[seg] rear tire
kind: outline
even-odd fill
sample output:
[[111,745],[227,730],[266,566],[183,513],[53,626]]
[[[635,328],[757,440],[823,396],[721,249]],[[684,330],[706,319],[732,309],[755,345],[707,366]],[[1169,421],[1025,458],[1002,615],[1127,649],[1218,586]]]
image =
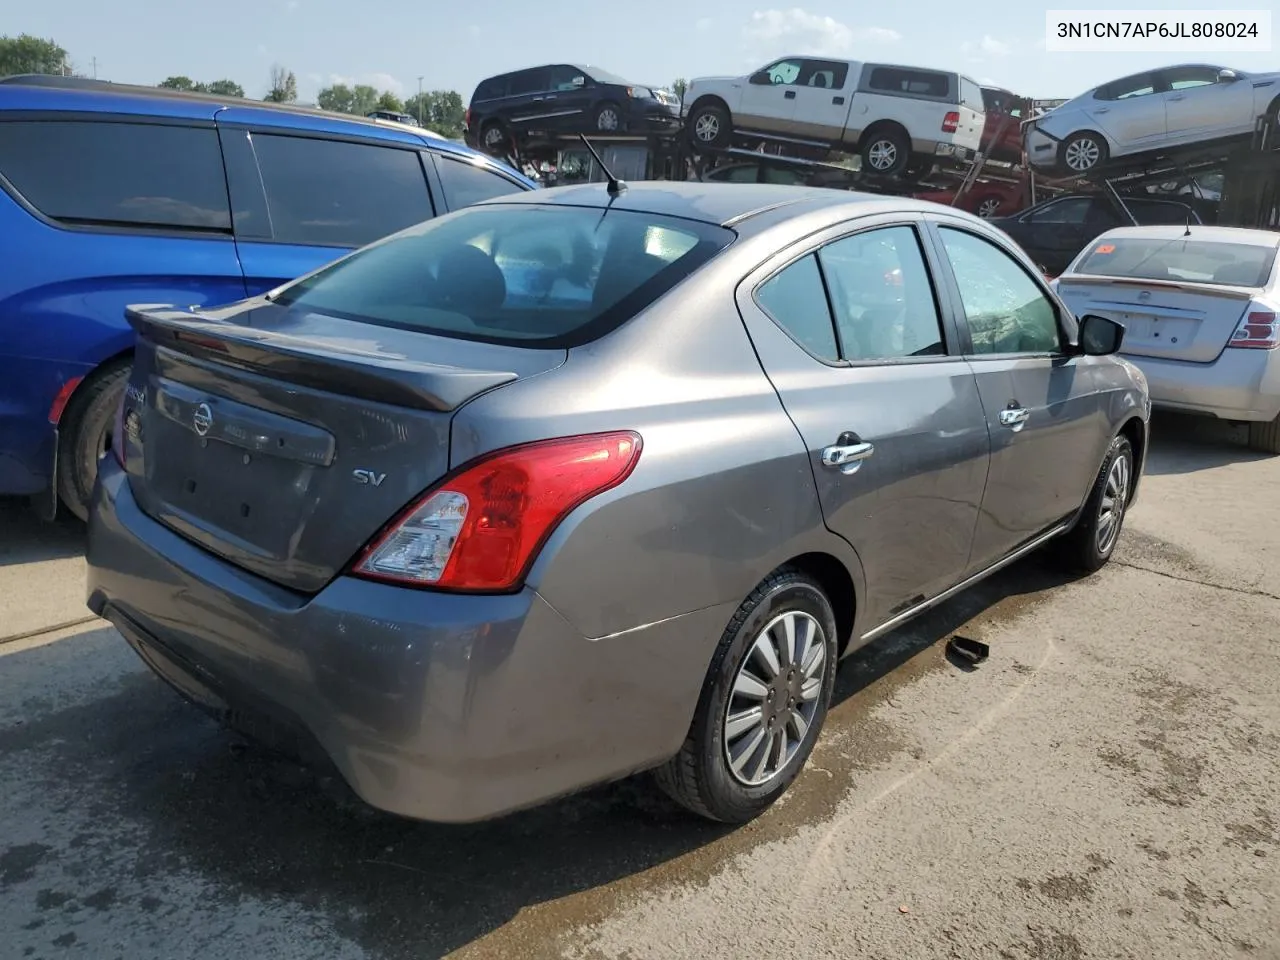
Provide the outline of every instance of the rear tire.
[[1128,505],[1132,497],[1135,459],[1132,444],[1122,433],[1113,439],[1076,526],[1057,543],[1061,560],[1067,567],[1077,572],[1092,573],[1102,568],[1110,559],[1121,534]]
[[1280,416],[1270,422],[1250,422],[1248,426],[1248,446],[1252,449],[1261,452],[1272,454],[1280,454]]
[[128,364],[104,370],[81,385],[72,398],[60,421],[57,487],[59,496],[66,507],[83,522],[87,519],[100,456],[110,449],[115,414],[130,371]]
[[511,149],[510,137],[503,125],[497,121],[488,121],[481,128],[479,146],[484,152],[497,157],[504,157]]
[[863,138],[860,151],[862,162],[862,170],[878,176],[896,176],[904,172],[911,161],[911,141],[906,131],[895,125],[876,127]]
[[711,664],[689,733],[679,753],[654,773],[658,785],[678,803],[702,817],[723,823],[744,823],[761,814],[787,790],[805,764],[823,725],[834,685],[838,654],[835,618],[828,598],[814,581],[796,568],[783,567],[768,577],[744,601],[724,631]]

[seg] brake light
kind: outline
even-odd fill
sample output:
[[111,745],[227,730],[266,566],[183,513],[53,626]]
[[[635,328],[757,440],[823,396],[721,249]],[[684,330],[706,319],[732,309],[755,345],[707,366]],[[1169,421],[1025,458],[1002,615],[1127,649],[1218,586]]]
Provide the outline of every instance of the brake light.
[[1228,347],[1271,350],[1280,346],[1280,319],[1274,311],[1250,311],[1241,322],[1228,343]]
[[625,481],[635,467],[641,450],[641,436],[628,431],[542,441],[509,448],[474,461],[417,500],[364,550],[353,566],[352,575],[399,584],[460,591],[506,591],[519,586],[540,549],[557,525],[577,506]]
[[471,126],[471,110],[469,106],[464,113],[464,127],[470,130]]
[[942,131],[946,133],[955,133],[959,125],[960,115],[958,111],[951,111],[946,114],[942,124]]
[[48,422],[53,425],[58,425],[72,394],[82,381],[83,377],[75,377],[66,381],[59,390],[52,403],[48,416]]

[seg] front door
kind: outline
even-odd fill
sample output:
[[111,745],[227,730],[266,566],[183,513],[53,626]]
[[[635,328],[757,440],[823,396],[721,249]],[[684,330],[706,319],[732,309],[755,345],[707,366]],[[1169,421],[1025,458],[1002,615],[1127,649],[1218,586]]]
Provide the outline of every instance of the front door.
[[1056,304],[1039,279],[1002,246],[967,229],[960,221],[943,220],[936,228],[940,250],[949,269],[953,303],[958,303],[966,354],[974,370],[991,437],[990,471],[975,534],[970,571],[983,569],[1074,513],[1088,495],[1108,440],[1101,397],[1092,380],[1093,360],[1066,354]]
[[972,368],[961,358],[954,332],[942,321],[915,220],[877,218],[853,233],[847,224],[777,254],[739,287],[739,306],[763,366],[807,448],[825,524],[854,547],[863,565],[866,587],[864,621],[869,629],[958,582],[966,566],[987,471],[988,435]]
[[804,61],[796,57],[773,63],[752,75],[744,86],[734,126],[751,130],[785,135],[789,133],[796,102],[797,81],[803,68]]
[[1253,83],[1241,80],[1218,81],[1219,68],[1211,66],[1183,66],[1162,71],[1170,92],[1164,94],[1167,131],[1169,143],[1187,143],[1201,139],[1249,132],[1255,123]]

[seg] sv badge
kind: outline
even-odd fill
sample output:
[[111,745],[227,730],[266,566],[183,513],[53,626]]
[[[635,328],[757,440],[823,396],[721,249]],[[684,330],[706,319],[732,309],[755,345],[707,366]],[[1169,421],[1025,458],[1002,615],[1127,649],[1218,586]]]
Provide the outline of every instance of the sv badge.
[[357,483],[379,487],[386,477],[386,473],[377,473],[373,471],[364,469],[357,469],[353,471],[353,477]]

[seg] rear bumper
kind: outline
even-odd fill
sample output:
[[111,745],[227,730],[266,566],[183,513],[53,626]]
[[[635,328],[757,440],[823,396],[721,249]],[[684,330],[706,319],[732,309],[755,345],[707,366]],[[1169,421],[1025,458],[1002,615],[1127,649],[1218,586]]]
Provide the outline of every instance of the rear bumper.
[[1243,421],[1271,421],[1280,415],[1280,351],[1226,349],[1214,363],[1201,364],[1125,355],[1146,375],[1153,408],[1213,416],[1221,419]]
[[264,720],[319,746],[364,801],[389,812],[426,820],[457,823],[483,820],[658,764],[677,751],[693,714],[702,675],[675,682],[654,664],[679,665],[679,650],[691,647],[689,632],[727,621],[729,613],[715,608],[600,640],[586,640],[533,590],[502,596],[466,596],[416,591],[341,576],[314,597],[296,595],[214,557],[146,517],[136,505],[123,472],[109,457],[102,462],[91,520],[88,553],[88,606],[113,621],[152,669],[190,698],[219,713]]

